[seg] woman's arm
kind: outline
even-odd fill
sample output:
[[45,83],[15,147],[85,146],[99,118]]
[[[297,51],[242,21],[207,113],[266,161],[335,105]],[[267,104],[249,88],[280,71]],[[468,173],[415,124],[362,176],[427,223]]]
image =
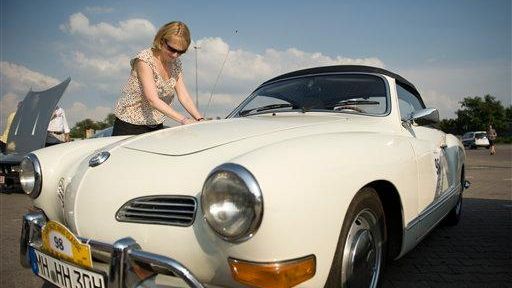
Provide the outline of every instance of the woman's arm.
[[187,118],[174,110],[173,108],[158,97],[156,84],[153,78],[153,72],[149,65],[143,61],[137,59],[134,67],[138,78],[141,83],[144,97],[146,98],[151,106],[168,117],[182,124],[187,124],[191,122],[186,120]]
[[183,74],[181,74],[177,81],[175,87],[175,91],[176,89],[178,99],[183,106],[192,117],[197,120],[204,119],[202,115],[198,110],[195,104],[189,94],[183,79]]

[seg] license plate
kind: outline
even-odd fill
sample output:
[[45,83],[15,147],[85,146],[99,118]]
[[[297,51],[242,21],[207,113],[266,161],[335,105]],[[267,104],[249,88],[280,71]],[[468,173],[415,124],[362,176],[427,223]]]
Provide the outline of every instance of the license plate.
[[42,251],[52,256],[85,268],[92,268],[92,263],[91,250],[89,244],[83,244],[66,226],[54,221],[48,221],[42,229]]
[[106,288],[106,283],[104,274],[84,269],[68,263],[64,262],[31,247],[29,247],[29,252],[32,269],[35,274],[61,288]]

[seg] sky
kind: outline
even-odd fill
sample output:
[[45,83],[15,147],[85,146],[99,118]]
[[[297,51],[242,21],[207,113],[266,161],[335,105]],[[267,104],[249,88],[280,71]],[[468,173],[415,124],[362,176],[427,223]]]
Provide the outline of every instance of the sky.
[[[58,0],[36,1],[0,0],[0,129],[4,129],[6,117],[31,89],[35,91],[46,90],[69,77],[73,80],[58,104],[65,109],[70,126],[86,118],[101,121],[110,113],[130,72],[129,60],[140,50],[150,47],[156,31],[167,22],[178,20],[185,22],[190,28],[193,41],[187,53],[182,56],[185,83],[191,96],[198,101],[200,110],[209,117],[224,117],[265,80],[293,70],[318,66],[345,64],[360,64],[384,68],[400,75],[412,82],[420,92],[426,105],[439,109],[441,118],[453,118],[463,98],[490,94],[507,106],[511,105],[512,86],[512,0],[446,0],[330,1],[326,0],[310,1],[146,1],[134,0],[102,1],[78,1]],[[180,109],[179,101],[173,101],[174,108]]]

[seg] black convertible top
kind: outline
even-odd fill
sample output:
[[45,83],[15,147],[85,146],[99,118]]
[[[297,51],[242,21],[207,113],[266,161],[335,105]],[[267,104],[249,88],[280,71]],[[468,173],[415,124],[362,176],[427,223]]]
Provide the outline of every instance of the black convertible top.
[[412,93],[420,99],[421,99],[420,95],[414,85],[401,76],[384,69],[370,66],[358,65],[335,65],[333,66],[326,66],[311,68],[290,72],[273,78],[267,81],[259,86],[263,86],[267,84],[272,82],[289,78],[297,77],[315,74],[336,73],[345,73],[349,72],[364,73],[373,73],[386,75],[393,78],[403,85],[408,91]]

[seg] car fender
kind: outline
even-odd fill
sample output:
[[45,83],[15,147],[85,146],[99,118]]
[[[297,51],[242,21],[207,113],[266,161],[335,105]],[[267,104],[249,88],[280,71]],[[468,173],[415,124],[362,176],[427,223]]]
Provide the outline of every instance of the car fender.
[[[33,205],[44,210],[47,216],[51,219],[57,219],[63,222],[62,211],[62,204],[59,200],[58,191],[59,182],[61,178],[67,178],[65,182],[68,183],[73,176],[80,163],[88,156],[95,151],[108,145],[124,140],[126,136],[120,137],[109,137],[74,141],[37,150],[32,153],[38,158],[41,165],[43,183],[44,183],[40,196],[34,199]],[[66,187],[62,187],[65,192]]]
[[[264,208],[264,216],[259,230],[250,241],[231,247],[230,256],[262,261],[267,261],[314,254],[317,258],[317,272],[320,279],[326,279],[333,257],[347,208],[355,195],[361,188],[376,180],[384,180],[393,184],[399,190],[404,217],[409,219],[415,216],[416,210],[417,171],[414,154],[409,142],[402,137],[377,133],[353,133],[337,133],[295,138],[258,149],[236,158],[231,161],[247,168],[256,178],[263,194]],[[281,248],[271,256],[260,252],[267,245],[274,245]],[[289,213],[295,216],[290,218]]]

